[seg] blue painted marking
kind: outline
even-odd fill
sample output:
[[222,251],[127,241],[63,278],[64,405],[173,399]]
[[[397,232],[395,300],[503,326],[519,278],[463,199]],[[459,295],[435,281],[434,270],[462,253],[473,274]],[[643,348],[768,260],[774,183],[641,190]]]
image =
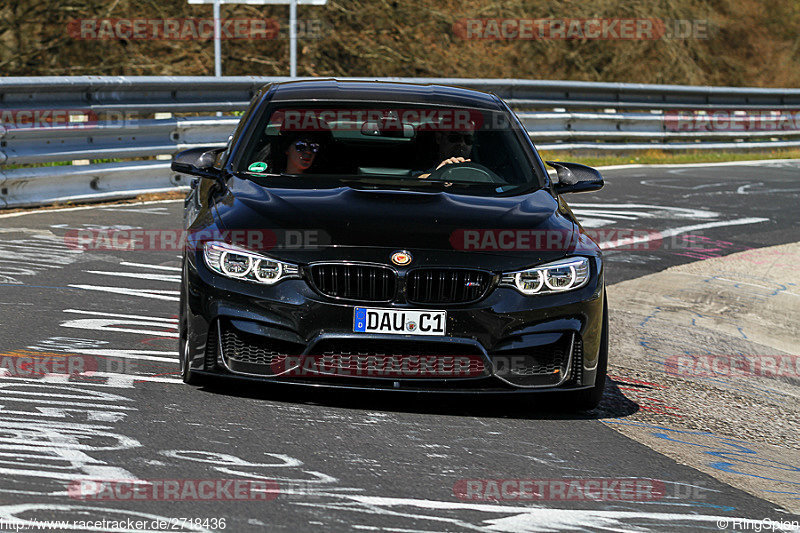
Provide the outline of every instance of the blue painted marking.
[[[725,460],[706,463],[712,468],[734,474],[793,485],[800,485],[800,482],[789,479],[781,479],[785,475],[800,472],[800,467],[791,464],[760,457],[758,452],[747,447],[748,443],[740,440],[727,437],[721,437],[705,431],[681,430],[645,423],[609,420],[605,423],[646,428],[650,430],[651,435],[673,443],[704,449],[703,454]],[[748,465],[771,471],[778,477],[773,477],[749,473],[736,468],[737,464],[742,465]],[[688,440],[691,435],[712,438],[715,442],[708,444],[698,443],[671,437],[669,433],[686,435]],[[773,492],[800,496],[800,492],[768,490],[764,492]]]
[[721,505],[717,505],[705,502],[691,501],[687,503],[698,505],[696,506],[711,508],[718,509],[726,511],[735,511],[736,507],[727,506]]
[[[796,482],[788,480],[746,473],[733,469],[733,463],[725,462],[716,462],[708,464],[711,467],[723,471],[755,478],[792,484],[796,485],[800,485],[800,482]],[[790,493],[793,494],[800,494],[800,493]]]

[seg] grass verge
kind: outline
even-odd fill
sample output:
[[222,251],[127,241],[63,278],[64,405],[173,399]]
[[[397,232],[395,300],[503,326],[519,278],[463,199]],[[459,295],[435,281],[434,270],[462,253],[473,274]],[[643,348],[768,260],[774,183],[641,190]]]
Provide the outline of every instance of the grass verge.
[[592,166],[599,166],[633,164],[683,164],[776,159],[800,159],[800,149],[796,148],[790,149],[778,149],[766,151],[738,152],[733,152],[706,150],[683,151],[676,153],[660,150],[633,151],[626,154],[607,154],[584,152],[558,151],[539,151],[544,160],[559,161],[569,161]]

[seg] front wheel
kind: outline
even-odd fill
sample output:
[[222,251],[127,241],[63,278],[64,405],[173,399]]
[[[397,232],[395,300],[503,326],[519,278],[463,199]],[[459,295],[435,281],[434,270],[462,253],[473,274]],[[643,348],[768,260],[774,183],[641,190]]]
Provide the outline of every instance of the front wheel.
[[608,316],[607,303],[604,292],[603,317],[603,325],[601,335],[601,341],[596,375],[595,380],[595,385],[590,389],[582,390],[571,394],[568,401],[568,406],[570,410],[581,411],[587,411],[593,409],[598,406],[602,398],[605,387],[608,358]]
[[179,353],[180,371],[182,379],[185,383],[192,385],[199,385],[203,383],[203,379],[191,368],[189,358],[190,352],[189,347],[188,320],[186,316],[186,312],[185,303],[182,289],[181,294],[179,317]]

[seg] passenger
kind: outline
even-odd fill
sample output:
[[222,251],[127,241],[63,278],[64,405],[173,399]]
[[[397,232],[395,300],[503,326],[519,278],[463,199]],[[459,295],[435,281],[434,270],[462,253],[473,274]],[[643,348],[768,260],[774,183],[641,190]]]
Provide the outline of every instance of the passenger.
[[286,159],[284,174],[302,174],[311,168],[322,145],[315,137],[307,135],[298,135],[296,138],[290,141],[284,152]]
[[285,130],[281,130],[280,135],[272,138],[259,150],[254,158],[254,163],[259,162],[266,163],[265,171],[276,174],[280,173],[294,175],[299,175],[314,172],[319,173],[322,167],[320,159],[325,155],[326,149],[331,141],[331,132],[312,132]]

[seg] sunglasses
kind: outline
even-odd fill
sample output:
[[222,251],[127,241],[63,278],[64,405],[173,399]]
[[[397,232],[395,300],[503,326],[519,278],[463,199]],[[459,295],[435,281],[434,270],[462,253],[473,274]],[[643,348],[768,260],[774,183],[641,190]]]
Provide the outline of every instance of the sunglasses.
[[474,144],[474,135],[470,134],[449,133],[447,137],[448,141],[453,144],[459,143],[459,142],[463,141],[465,145],[470,145]]
[[294,145],[295,149],[299,152],[305,152],[310,151],[313,153],[318,153],[320,146],[318,143],[313,143],[305,141],[297,141]]

